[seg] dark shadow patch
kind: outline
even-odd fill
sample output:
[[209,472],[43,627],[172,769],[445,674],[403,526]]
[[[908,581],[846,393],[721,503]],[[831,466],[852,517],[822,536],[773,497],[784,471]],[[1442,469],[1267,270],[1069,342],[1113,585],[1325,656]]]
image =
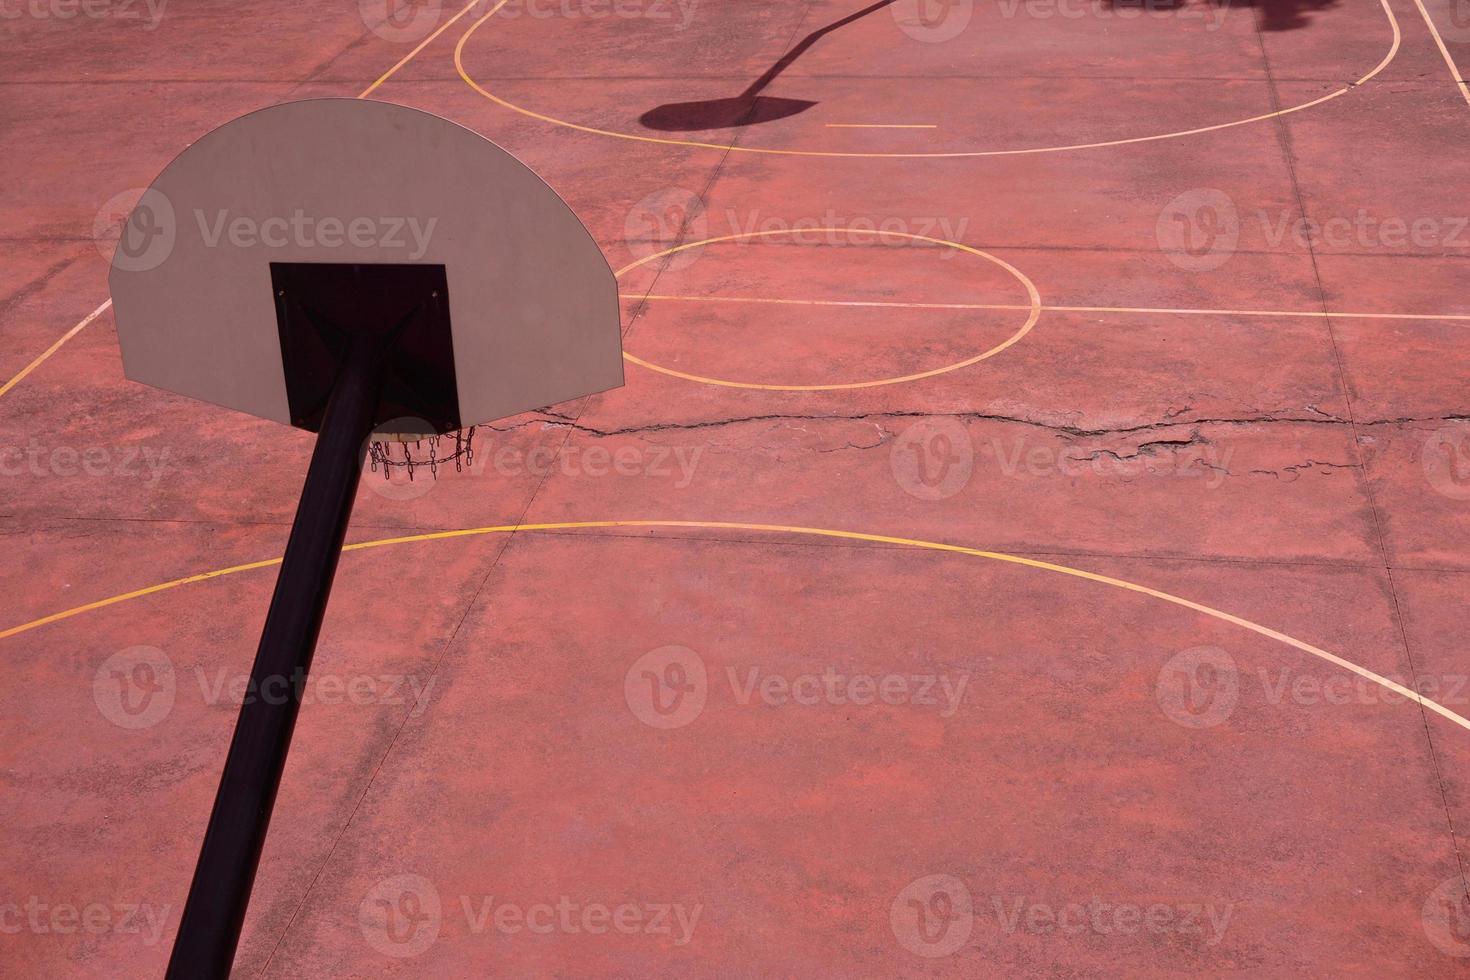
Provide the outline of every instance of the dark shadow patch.
[[753,97],[742,95],[731,98],[667,104],[648,111],[640,117],[640,123],[647,128],[660,131],[691,131],[739,127],[773,121],[795,115],[815,105],[812,101],[760,96]]
[[812,101],[761,96],[761,92],[773,82],[775,78],[827,34],[892,4],[897,0],[879,0],[867,7],[808,34],[759,78],[737,96],[717,99],[664,104],[646,112],[640,118],[640,123],[647,128],[659,131],[692,131],[743,127],[790,117],[806,110],[818,103]]
[[1212,7],[1227,17],[1230,10],[1255,10],[1259,29],[1264,32],[1276,32],[1300,29],[1310,26],[1314,15],[1338,7],[1341,0],[1205,0],[1201,2],[1194,0],[1101,0],[1108,8],[1119,11],[1136,11],[1140,14],[1182,10],[1191,6]]

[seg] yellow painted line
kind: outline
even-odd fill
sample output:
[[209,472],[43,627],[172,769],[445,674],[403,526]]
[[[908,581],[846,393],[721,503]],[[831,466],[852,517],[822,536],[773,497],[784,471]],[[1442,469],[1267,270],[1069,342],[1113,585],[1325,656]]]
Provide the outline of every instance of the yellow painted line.
[[1438,48],[1457,86],[1459,92],[1468,104],[1470,104],[1470,88],[1455,62],[1430,14],[1421,0],[1414,0],[1416,5]]
[[[1167,308],[1069,306],[1042,304],[1042,312],[1084,312],[1229,316],[1280,317],[1319,317],[1324,316],[1341,318],[1470,321],[1470,314],[1429,314],[1317,311],[1279,311]],[[860,301],[700,295],[648,294],[642,300],[659,301],[771,304],[784,305],[927,309],[944,310],[981,310],[1024,311],[1031,307],[1021,304],[936,303],[896,301]],[[638,300],[637,296],[626,296],[626,301]]]
[[845,129],[938,129],[937,124],[837,124],[827,123],[824,128]]
[[[934,309],[955,310],[1003,310],[1020,311],[1030,309],[1029,305],[1023,304],[928,303],[922,302],[888,301],[826,300],[736,296],[649,294],[640,298],[654,301],[737,303],[813,306]],[[640,297],[630,295],[624,299],[635,300]],[[1042,310],[1050,308],[1043,305]]]
[[1049,306],[1045,309],[1061,312],[1088,312],[1228,316],[1275,317],[1297,317],[1308,318],[1325,316],[1336,318],[1367,319],[1441,320],[1470,321],[1470,315],[1454,314],[1413,314],[1325,311],[1243,310],[1215,309],[1101,307],[1080,306]]
[[[1009,273],[1023,286],[1029,296],[1029,305],[1020,308],[1029,311],[1025,323],[1001,343],[974,356],[929,370],[900,376],[845,383],[806,385],[765,384],[728,380],[678,371],[643,359],[624,351],[623,359],[654,371],[694,382],[723,387],[778,391],[830,391],[866,388],[910,382],[959,370],[1001,353],[1030,332],[1039,318],[1042,308],[1040,295],[1034,283],[1018,269],[994,255],[958,242],[903,232],[879,232],[879,234],[948,247],[985,259]],[[675,246],[643,257],[617,270],[614,277],[619,278],[631,270],[665,256],[712,244],[794,233],[787,228],[719,236]],[[834,227],[801,229],[795,233],[851,233],[854,229]]]
[[[1080,569],[1021,556],[925,540],[832,529],[742,522],[657,520],[604,520],[491,526],[435,532],[359,542],[343,547],[344,553],[398,545],[503,533],[561,530],[623,528],[675,528],[725,530],[813,536],[870,542],[970,556],[1070,576],[1156,599],[1232,624],[1333,664],[1431,710],[1468,731],[1470,720],[1398,683],[1339,656],[1278,631],[1206,605],[1144,585]],[[185,585],[280,564],[280,557],[183,577],[56,613],[1,631],[1,640],[89,612]]]
[[485,89],[468,74],[463,62],[463,51],[470,38],[487,22],[495,10],[474,22],[460,39],[454,51],[454,61],[461,78],[476,92],[502,107],[549,124],[587,133],[650,143],[696,147],[723,151],[797,156],[881,158],[952,158],[1020,155],[1059,152],[1120,146],[1202,134],[1268,120],[1315,107],[1346,94],[1380,74],[1397,55],[1402,41],[1400,27],[1388,0],[1379,0],[1393,34],[1391,48],[1377,66],[1354,82],[1309,102],[1240,120],[1155,135],[1067,145],[1005,150],[934,152],[848,152],[765,148],[738,144],[725,144],[652,136],[639,133],[628,133],[587,126],[533,111],[502,98]]
[[[435,40],[473,8],[480,4],[483,0],[472,0],[468,4],[436,30],[398,62],[359,94],[357,98],[365,98],[373,92]],[[508,0],[502,0],[489,14],[494,14]]]
[[111,307],[113,301],[109,298],[64,334],[45,351],[0,387],[0,396],[4,395],[50,357],[68,341]]
[[189,584],[247,571],[279,565],[283,559],[279,557],[215,570],[169,581],[107,598],[43,617],[39,619],[0,632],[0,639],[2,639],[85,613]]
[[[0,388],[0,397],[8,392],[79,332],[112,306],[113,299],[109,298],[90,314],[68,331],[45,351]],[[456,21],[475,6],[480,0],[473,1],[358,95],[359,99],[365,98],[386,81]]]

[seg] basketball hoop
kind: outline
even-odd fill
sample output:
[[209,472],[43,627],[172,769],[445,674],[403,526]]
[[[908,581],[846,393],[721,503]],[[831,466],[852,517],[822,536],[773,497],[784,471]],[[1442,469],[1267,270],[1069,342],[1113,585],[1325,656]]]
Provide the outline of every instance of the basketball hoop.
[[[144,261],[120,246],[109,278],[126,377],[318,434],[251,673],[254,690],[291,677],[290,698],[245,700],[240,710],[167,970],[171,980],[226,980],[230,972],[365,458],[374,471],[415,470],[472,464],[474,426],[618,386],[623,382],[617,283],[593,237],[556,193],[514,157],[474,132],[429,114],[384,102],[324,98],[275,106],[239,118],[197,140],[160,174],[130,215],[121,242],[156,243]],[[218,230],[209,234],[205,215],[218,215]]]
[[[474,453],[472,442],[476,425],[445,435],[421,435],[406,433],[376,433],[368,448],[368,458],[371,471],[375,473],[382,469],[384,479],[390,479],[393,469],[405,470],[411,482],[416,470],[427,465],[432,478],[437,479],[438,465],[453,462],[456,472],[461,472],[465,466],[472,466]],[[447,446],[452,435],[454,449],[441,453],[441,438]]]

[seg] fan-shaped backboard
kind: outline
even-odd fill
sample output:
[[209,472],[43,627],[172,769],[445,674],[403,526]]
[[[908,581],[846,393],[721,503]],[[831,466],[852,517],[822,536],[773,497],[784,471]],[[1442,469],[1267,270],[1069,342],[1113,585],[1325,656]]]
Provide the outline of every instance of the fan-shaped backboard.
[[319,99],[279,105],[248,114],[213,131],[181,153],[146,190],[121,231],[109,279],[127,378],[276,421],[301,424],[291,411],[272,268],[301,271],[303,264],[442,266],[447,286],[447,319],[460,425],[480,423],[618,386],[623,382],[616,282],[596,243],[563,200],[532,171],[484,137],[432,114],[387,103],[346,99]]

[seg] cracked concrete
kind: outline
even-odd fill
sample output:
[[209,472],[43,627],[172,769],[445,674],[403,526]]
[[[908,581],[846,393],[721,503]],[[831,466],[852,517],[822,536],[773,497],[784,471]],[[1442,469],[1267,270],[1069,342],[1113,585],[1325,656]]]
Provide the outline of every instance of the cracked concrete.
[[1315,416],[1293,416],[1274,413],[1233,418],[1207,417],[1178,420],[1170,417],[1160,421],[1121,426],[1091,428],[1046,421],[1038,418],[983,412],[932,412],[913,410],[895,410],[849,414],[840,413],[820,414],[769,413],[687,422],[661,422],[603,428],[572,421],[569,416],[554,414],[542,408],[537,414],[552,418],[527,418],[507,426],[490,424],[483,427],[497,431],[510,431],[539,423],[549,426],[566,426],[583,433],[599,437],[671,431],[692,431],[761,422],[828,422],[948,418],[968,422],[999,422],[1033,426],[1076,437],[1094,437],[1155,431],[1185,426],[1253,426],[1275,424],[1354,425],[1361,427],[1470,421],[1470,411],[1429,416],[1409,416],[1355,421],[1325,413],[1311,406]]

